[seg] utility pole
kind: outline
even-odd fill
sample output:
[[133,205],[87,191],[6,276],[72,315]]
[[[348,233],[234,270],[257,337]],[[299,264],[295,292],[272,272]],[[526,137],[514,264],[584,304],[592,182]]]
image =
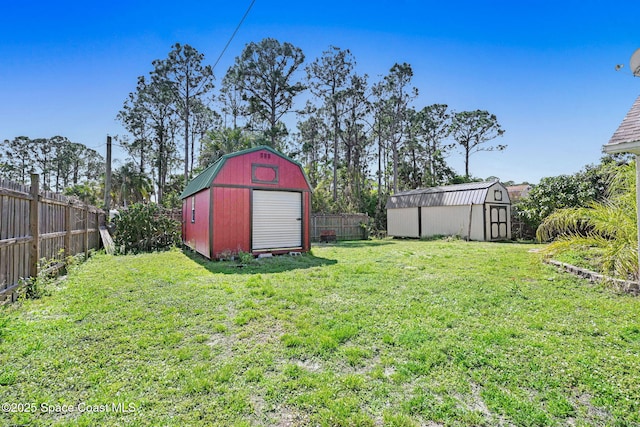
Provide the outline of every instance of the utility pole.
[[111,170],[112,158],[112,140],[111,136],[107,136],[106,169],[105,185],[104,204],[105,209],[106,213],[107,223],[109,219],[109,214],[111,198],[110,195],[112,174]]

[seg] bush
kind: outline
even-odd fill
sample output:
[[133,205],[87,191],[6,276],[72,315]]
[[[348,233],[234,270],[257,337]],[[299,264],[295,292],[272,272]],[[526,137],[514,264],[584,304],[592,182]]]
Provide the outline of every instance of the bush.
[[38,299],[51,294],[51,288],[61,274],[64,274],[84,259],[84,253],[64,258],[64,250],[60,249],[59,256],[48,260],[43,257],[40,261],[38,277],[20,278],[21,286],[17,293],[19,299]]
[[583,252],[596,248],[596,253],[601,261],[603,272],[624,279],[638,279],[638,274],[636,204],[635,168],[633,164],[618,167],[616,175],[608,187],[608,199],[601,202],[593,202],[584,207],[560,209],[545,218],[537,231],[537,236],[540,241],[556,240],[544,250],[548,256],[571,251]]
[[534,186],[528,195],[517,202],[513,205],[514,213],[535,231],[548,215],[550,215],[558,209],[571,208],[584,206],[596,200],[596,192],[592,185],[579,174],[573,175],[563,175],[555,177],[550,177],[542,178],[539,184]]
[[167,248],[180,243],[181,227],[179,222],[162,215],[157,205],[153,204],[143,204],[137,203],[120,212],[114,219],[115,231],[113,236],[116,247],[121,253],[135,253],[153,251]]
[[538,185],[534,185],[528,195],[512,205],[514,215],[534,231],[538,228],[543,221],[556,210],[583,207],[606,200],[609,183],[620,167],[629,161],[625,158],[617,158],[610,156],[604,156],[599,165],[589,165],[573,175],[565,175],[542,178]]

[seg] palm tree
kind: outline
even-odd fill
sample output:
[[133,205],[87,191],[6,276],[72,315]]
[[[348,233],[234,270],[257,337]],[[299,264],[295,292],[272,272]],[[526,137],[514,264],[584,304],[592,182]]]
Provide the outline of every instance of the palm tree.
[[254,140],[251,135],[239,128],[232,129],[230,128],[224,128],[209,131],[204,138],[199,161],[202,168],[206,167],[212,164],[224,155],[245,149],[250,148],[255,145],[258,145]]
[[606,273],[625,278],[638,278],[638,255],[635,182],[635,164],[631,163],[618,168],[608,187],[608,200],[601,202],[595,202],[586,207],[559,209],[546,218],[537,230],[537,238],[541,241],[549,241],[555,237],[555,241],[546,248],[546,254],[551,255],[582,247],[597,248],[601,251],[603,267]]
[[153,190],[152,184],[147,176],[139,172],[133,162],[127,162],[115,171],[112,178],[113,184],[112,189],[112,196],[114,201],[121,206],[127,207],[129,203],[134,203],[148,201]]

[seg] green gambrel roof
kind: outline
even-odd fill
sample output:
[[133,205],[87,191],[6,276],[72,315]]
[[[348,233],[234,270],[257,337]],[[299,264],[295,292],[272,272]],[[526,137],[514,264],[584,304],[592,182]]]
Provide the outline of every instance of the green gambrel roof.
[[268,146],[260,146],[251,148],[224,155],[211,165],[204,170],[190,181],[180,196],[180,200],[197,193],[202,190],[210,187],[213,181],[228,159],[250,153],[262,150],[266,150],[299,166],[308,184],[308,180],[301,164]]
[[218,173],[224,163],[224,155],[211,165],[204,170],[190,181],[185,188],[180,196],[180,199],[183,199],[204,189],[209,188],[213,180]]

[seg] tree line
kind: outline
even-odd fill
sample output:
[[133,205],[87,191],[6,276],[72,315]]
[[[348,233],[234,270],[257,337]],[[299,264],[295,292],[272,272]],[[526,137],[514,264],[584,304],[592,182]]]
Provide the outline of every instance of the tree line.
[[[43,190],[56,192],[75,197],[92,205],[101,207],[104,199],[105,158],[95,150],[81,143],[73,142],[66,137],[58,136],[47,138],[32,138],[21,136],[5,141],[0,151],[0,177],[21,184],[30,184],[30,173],[37,173],[41,175],[40,183]],[[111,196],[116,206],[125,206],[131,202],[148,200],[153,192],[152,180],[144,174],[139,174],[132,162],[128,160],[113,172]]]
[[104,159],[98,152],[80,143],[72,142],[67,137],[57,136],[49,138],[32,138],[25,136],[21,136],[5,141],[0,152],[0,177],[22,184],[30,183],[30,173],[40,173],[43,190],[61,192],[65,189],[75,187],[79,188],[86,183],[96,183],[104,174]]
[[[455,112],[444,104],[415,106],[419,90],[413,83],[414,71],[409,63],[396,63],[377,81],[358,71],[355,57],[350,50],[331,46],[318,57],[309,61],[299,47],[270,38],[248,43],[216,86],[212,67],[206,64],[204,54],[188,44],[174,44],[166,58],[154,60],[149,74],[138,77],[135,88],[125,99],[117,117],[128,133],[116,139],[129,156],[114,172],[114,201],[120,205],[149,199],[153,193],[160,204],[179,206],[178,196],[187,181],[224,154],[259,145],[269,145],[304,164],[314,190],[313,210],[327,212],[366,212],[383,220],[385,200],[389,194],[407,189],[473,180],[469,160],[475,152],[506,149],[504,145],[490,145],[491,141],[504,133],[495,115],[483,110]],[[55,153],[34,152],[34,158],[41,159],[46,185],[58,189],[69,184],[64,163],[75,156],[54,154],[73,144],[35,144],[50,147]],[[20,157],[22,139],[16,138],[4,155],[2,174],[24,180],[24,169],[19,165],[34,163]],[[447,158],[456,148],[465,156],[465,172],[460,175],[448,165]]]
[[[372,213],[382,208],[388,194],[406,189],[471,180],[470,156],[479,151],[503,150],[506,146],[487,144],[504,133],[495,115],[483,110],[454,112],[447,105],[439,104],[417,108],[414,104],[419,90],[412,85],[413,69],[408,63],[396,63],[378,82],[371,82],[368,75],[357,72],[355,58],[349,50],[331,46],[316,59],[307,61],[301,49],[290,43],[268,38],[247,44],[222,78],[216,92],[212,67],[204,64],[204,55],[191,46],[175,44],[166,59],[153,61],[149,75],[138,77],[136,89],[129,94],[117,117],[131,136],[121,143],[126,149],[135,172],[150,177],[156,187],[156,195],[161,204],[169,195],[170,187],[176,188],[176,172],[182,167],[182,183],[224,154],[258,145],[268,145],[302,162],[314,187],[314,210],[319,211],[362,211]],[[460,177],[445,161],[456,145],[465,156],[465,172]]]

